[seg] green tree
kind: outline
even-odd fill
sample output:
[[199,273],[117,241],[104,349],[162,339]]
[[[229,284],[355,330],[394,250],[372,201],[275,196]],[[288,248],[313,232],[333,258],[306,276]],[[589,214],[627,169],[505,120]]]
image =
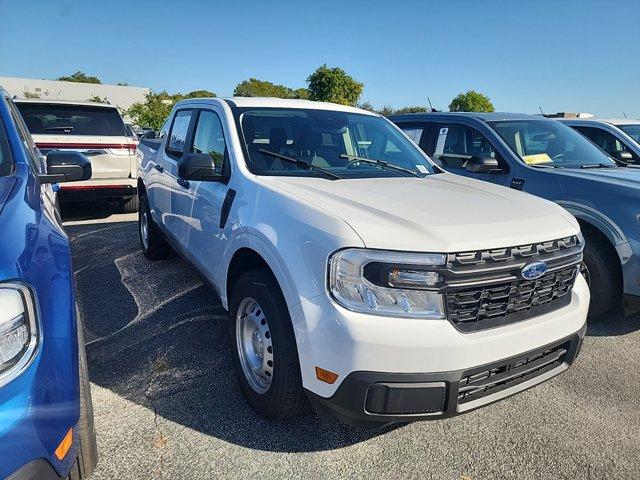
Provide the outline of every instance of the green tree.
[[31,91],[24,90],[23,94],[24,98],[29,99],[38,99],[40,98],[40,94],[36,92],[29,92]]
[[363,91],[364,85],[351,77],[345,71],[338,67],[330,68],[325,64],[317,69],[307,78],[309,94],[309,99],[317,101],[324,101],[347,105],[356,105]]
[[93,76],[87,76],[84,72],[79,71],[69,76],[63,76],[56,79],[59,81],[63,81],[83,83],[98,84],[103,83],[97,77]]
[[396,114],[417,113],[430,111],[431,110],[424,106],[409,106],[398,109],[397,109],[392,113]]
[[166,91],[156,92],[150,91],[145,97],[145,101],[135,103],[124,113],[129,117],[138,125],[153,128],[158,131],[172,110],[174,103],[180,100],[187,98],[216,97],[216,94],[207,90],[196,90],[184,95],[180,93],[170,94]]
[[109,103],[107,97],[105,97],[103,98],[98,95],[94,95],[87,99],[87,101],[91,102],[100,103]]
[[243,81],[236,85],[233,92],[234,96],[249,97],[264,97],[287,98],[300,98],[304,99],[308,98],[308,93],[305,88],[301,88],[294,90],[284,85],[277,84],[267,81],[263,81],[252,77],[248,80]]
[[449,106],[449,110],[453,112],[494,112],[495,109],[489,98],[485,95],[473,90],[471,90],[465,93],[461,93],[452,100]]

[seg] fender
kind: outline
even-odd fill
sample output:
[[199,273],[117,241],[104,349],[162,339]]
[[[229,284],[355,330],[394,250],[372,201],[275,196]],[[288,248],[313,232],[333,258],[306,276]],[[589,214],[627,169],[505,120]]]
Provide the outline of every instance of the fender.
[[622,229],[620,229],[614,221],[596,209],[580,203],[568,201],[557,201],[556,203],[563,207],[578,219],[587,222],[596,228],[605,235],[616,249],[621,245],[628,243],[629,241]]

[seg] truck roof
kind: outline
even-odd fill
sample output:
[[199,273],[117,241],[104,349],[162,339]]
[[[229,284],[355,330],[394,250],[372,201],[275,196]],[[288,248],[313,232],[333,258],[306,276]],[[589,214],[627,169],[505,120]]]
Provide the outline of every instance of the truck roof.
[[392,115],[388,117],[391,121],[400,120],[406,120],[404,121],[415,120],[419,121],[422,120],[436,119],[440,117],[449,117],[454,116],[471,118],[475,118],[485,122],[496,121],[523,120],[528,120],[543,119],[543,117],[536,115],[523,114],[517,113],[495,112],[488,113],[472,112],[425,112],[421,113],[414,113],[398,115]]
[[614,125],[636,125],[640,124],[640,119],[630,119],[602,118],[598,118],[594,117],[592,118],[587,118],[563,119],[559,119],[562,121],[574,123],[594,123],[592,122],[606,123]]
[[117,106],[115,105],[104,103],[87,101],[65,100],[34,99],[29,99],[17,98],[13,100],[15,104],[20,103],[47,104],[73,105],[92,106],[96,107],[113,108],[117,108]]
[[270,97],[230,97],[226,98],[220,97],[215,97],[211,98],[197,98],[181,100],[177,104],[189,103],[195,101],[199,103],[216,103],[223,101],[240,108],[251,107],[305,109],[315,109],[339,111],[373,115],[374,117],[379,115],[373,112],[354,107],[327,102],[320,102],[307,100],[293,99],[285,99]]

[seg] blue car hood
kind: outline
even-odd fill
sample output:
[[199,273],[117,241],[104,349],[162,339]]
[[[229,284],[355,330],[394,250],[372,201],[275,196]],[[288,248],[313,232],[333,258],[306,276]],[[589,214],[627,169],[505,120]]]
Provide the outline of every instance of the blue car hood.
[[2,212],[5,204],[17,180],[13,177],[0,177],[0,215]]
[[614,185],[623,186],[640,189],[640,168],[634,168],[620,167],[618,168],[579,169],[556,169],[557,173],[580,178],[597,182],[602,182],[609,183]]

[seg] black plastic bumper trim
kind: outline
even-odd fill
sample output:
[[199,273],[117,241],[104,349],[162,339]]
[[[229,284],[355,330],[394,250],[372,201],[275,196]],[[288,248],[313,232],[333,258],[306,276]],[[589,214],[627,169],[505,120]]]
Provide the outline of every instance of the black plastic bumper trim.
[[44,459],[37,459],[25,465],[7,478],[7,480],[61,480],[49,462]]
[[[353,372],[347,375],[332,397],[326,398],[307,391],[310,402],[318,415],[326,421],[336,418],[345,423],[364,428],[378,428],[388,424],[409,422],[419,420],[430,420],[454,416],[497,401],[529,388],[564,371],[573,363],[579,352],[586,330],[586,324],[578,332],[552,343],[515,356],[475,367],[462,370],[432,373],[392,373],[361,371]],[[553,370],[530,380],[525,384],[519,384],[504,389],[496,394],[484,396],[470,404],[461,405],[458,403],[459,381],[470,372],[480,369],[490,369],[502,365],[523,355],[550,348],[565,343],[569,344],[564,363]],[[443,407],[440,411],[414,414],[379,414],[369,411],[367,407],[367,398],[369,390],[377,384],[436,384],[440,382],[446,385]]]
[[629,294],[623,294],[623,307],[625,315],[629,316],[634,314],[640,312],[640,296],[633,295]]

